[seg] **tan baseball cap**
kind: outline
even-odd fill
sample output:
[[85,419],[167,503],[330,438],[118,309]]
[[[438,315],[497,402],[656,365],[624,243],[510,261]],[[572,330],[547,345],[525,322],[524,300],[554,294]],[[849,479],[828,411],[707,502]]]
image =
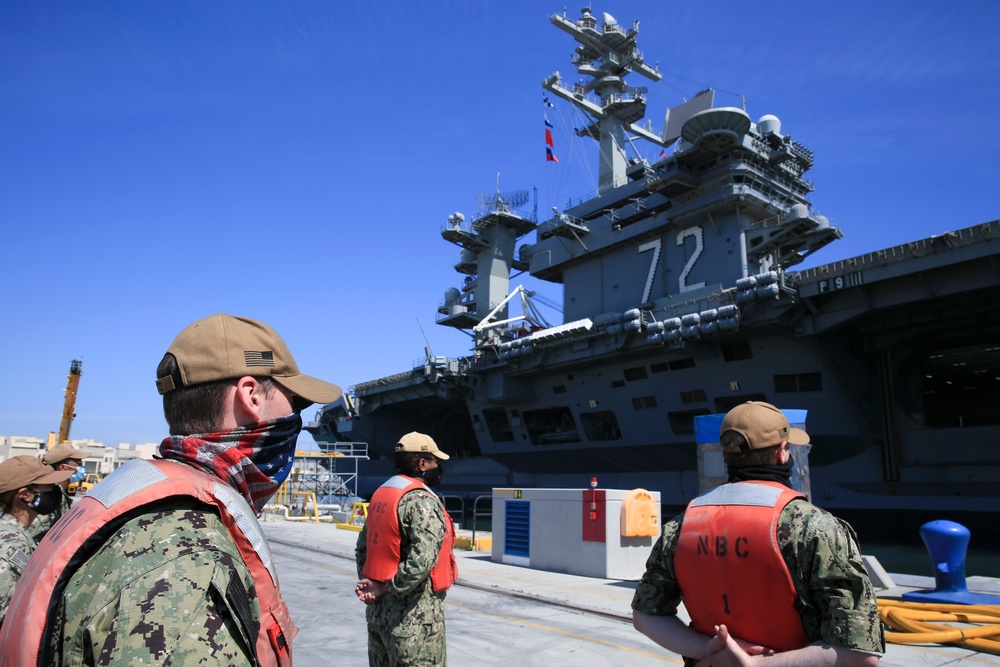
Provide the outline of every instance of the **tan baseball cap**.
[[[181,385],[185,387],[215,381],[239,378],[245,376],[268,377],[303,399],[312,403],[326,404],[337,400],[341,395],[341,387],[301,373],[285,343],[269,325],[253,319],[220,313],[197,321],[180,332],[167,351],[176,358],[180,373]],[[158,378],[156,383],[160,395],[178,388],[172,376]]]
[[35,484],[56,484],[68,479],[74,473],[70,471],[55,471],[36,457],[22,454],[0,462],[0,493],[23,488]]
[[395,452],[409,452],[430,453],[436,458],[442,460],[448,460],[450,457],[439,449],[434,441],[430,436],[417,432],[411,432],[401,437],[395,448]]
[[54,466],[68,459],[77,459],[81,460],[86,457],[86,453],[77,449],[68,443],[61,443],[56,445],[47,451],[43,458],[44,463],[51,466]]
[[804,445],[810,441],[807,433],[800,429],[790,427],[787,419],[779,409],[766,402],[749,401],[730,410],[723,419],[720,430],[720,436],[727,431],[736,431],[746,439],[750,449],[761,449],[775,446],[786,440],[791,444]]

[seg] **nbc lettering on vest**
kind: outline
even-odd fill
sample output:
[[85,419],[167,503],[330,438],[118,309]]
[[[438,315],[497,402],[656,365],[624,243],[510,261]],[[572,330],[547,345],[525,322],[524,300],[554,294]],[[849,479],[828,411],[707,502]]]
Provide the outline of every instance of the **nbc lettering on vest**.
[[[697,556],[714,556],[718,558],[728,557],[732,552],[737,558],[747,558],[750,554],[748,549],[749,541],[747,537],[743,536],[737,536],[733,542],[733,547],[731,552],[729,546],[729,538],[725,535],[718,535],[714,536],[706,534],[697,534]],[[712,547],[714,542],[714,551]]]

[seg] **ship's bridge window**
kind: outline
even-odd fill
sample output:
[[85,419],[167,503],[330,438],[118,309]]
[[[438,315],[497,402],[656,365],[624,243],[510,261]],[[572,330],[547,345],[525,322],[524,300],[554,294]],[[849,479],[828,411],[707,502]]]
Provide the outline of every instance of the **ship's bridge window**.
[[608,441],[621,440],[622,436],[620,428],[616,417],[613,411],[607,410],[580,414],[580,420],[586,436],[589,441]]
[[644,366],[640,366],[638,367],[628,368],[624,369],[624,376],[627,381],[633,381],[647,379],[648,375]]
[[670,369],[674,371],[689,368],[695,367],[695,360],[692,358],[680,358],[669,362]]
[[651,364],[650,367],[651,372],[655,374],[658,373],[667,372],[669,369],[669,364],[666,362],[657,362]]
[[635,410],[639,410],[657,407],[657,401],[655,396],[649,395],[650,396],[634,397],[632,399],[632,404]]
[[747,394],[745,395],[739,395],[716,397],[714,403],[717,413],[726,413],[736,406],[749,401],[768,401],[767,397],[763,394]]
[[522,414],[530,441],[534,445],[543,445],[573,443],[579,442],[580,438],[578,430],[568,407],[560,407],[528,411],[524,411]]
[[483,415],[491,437],[494,442],[510,442],[514,440],[514,436],[510,422],[504,409],[502,408],[489,408],[483,410]]
[[775,393],[791,393],[814,392],[822,390],[822,384],[821,375],[818,371],[809,373],[795,374],[778,374],[774,375],[774,389]]
[[708,401],[706,392],[702,389],[695,389],[697,390],[683,391],[679,393],[683,404],[688,404]]
[[701,416],[710,414],[710,410],[703,408],[688,410],[668,412],[668,418],[671,429],[674,434],[679,436],[688,435],[694,435],[694,417]]

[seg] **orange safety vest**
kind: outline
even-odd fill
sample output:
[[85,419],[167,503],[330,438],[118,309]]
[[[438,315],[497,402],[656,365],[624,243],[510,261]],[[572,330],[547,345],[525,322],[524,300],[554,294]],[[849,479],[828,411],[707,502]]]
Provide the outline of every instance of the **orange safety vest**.
[[734,637],[781,652],[800,648],[808,644],[796,606],[798,596],[790,573],[778,546],[776,528],[780,512],[791,500],[805,496],[776,482],[754,482],[725,484],[692,500],[684,514],[674,560],[676,576],[685,606],[691,617],[693,627],[704,634],[714,635],[716,624],[725,624]]
[[297,632],[280,593],[272,556],[254,512],[239,493],[216,477],[175,461],[135,459],[125,464],[74,504],[39,544],[18,585],[7,616],[8,620],[0,631],[0,667],[49,665],[49,638],[53,630],[51,623],[66,585],[78,567],[110,537],[110,533],[98,535],[107,524],[116,529],[122,525],[131,511],[172,496],[188,496],[217,509],[253,577],[260,609],[261,620],[255,647],[257,664],[263,667],[285,667],[291,665],[291,641]]
[[[391,580],[397,573],[401,560],[401,537],[397,505],[404,494],[417,489],[430,490],[418,479],[396,474],[376,490],[369,504],[366,526],[366,558],[362,571],[365,577],[382,582]],[[446,533],[436,562],[431,571],[430,576],[434,591],[439,593],[448,590],[457,579],[457,565],[453,549],[455,534],[452,520],[447,511],[443,511],[446,527]]]

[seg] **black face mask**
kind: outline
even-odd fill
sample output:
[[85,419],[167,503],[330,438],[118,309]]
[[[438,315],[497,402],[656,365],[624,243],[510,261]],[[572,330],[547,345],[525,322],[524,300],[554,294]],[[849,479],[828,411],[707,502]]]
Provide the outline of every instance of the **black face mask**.
[[59,509],[62,500],[60,488],[56,487],[49,491],[41,492],[36,492],[35,497],[30,503],[27,503],[28,507],[40,515],[48,515]]
[[438,463],[437,467],[424,471],[421,476],[424,482],[428,487],[433,488],[437,487],[441,483],[443,475],[443,469],[440,463]]

